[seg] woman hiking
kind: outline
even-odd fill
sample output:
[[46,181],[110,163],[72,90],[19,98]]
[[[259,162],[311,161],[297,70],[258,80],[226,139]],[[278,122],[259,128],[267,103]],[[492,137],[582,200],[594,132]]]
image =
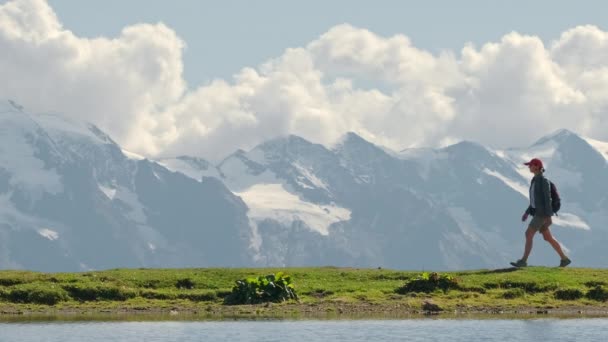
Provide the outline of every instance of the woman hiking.
[[509,263],[516,267],[527,267],[527,260],[532,249],[533,239],[536,233],[540,232],[544,238],[555,250],[561,258],[559,267],[565,267],[572,262],[563,252],[559,242],[554,239],[549,228],[552,223],[553,210],[551,200],[551,185],[548,179],[544,177],[544,169],[542,160],[535,158],[530,161],[523,164],[529,167],[530,172],[534,174],[530,187],[530,204],[522,217],[522,221],[526,221],[529,215],[533,217],[525,233],[526,239],[524,253],[522,258],[515,262]]

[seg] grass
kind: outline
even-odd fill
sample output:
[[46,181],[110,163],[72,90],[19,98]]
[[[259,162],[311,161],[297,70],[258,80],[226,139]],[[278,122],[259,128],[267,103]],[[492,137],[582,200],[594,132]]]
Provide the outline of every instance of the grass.
[[[608,270],[596,269],[531,267],[520,269],[486,270],[441,273],[455,278],[458,286],[445,291],[437,290],[431,293],[395,291],[420,276],[421,272],[369,269],[323,267],[318,268],[256,269],[124,269],[79,273],[42,273],[22,271],[0,271],[0,314],[10,312],[40,312],[76,310],[80,312],[126,311],[163,311],[173,310],[200,311],[219,315],[227,313],[256,314],[263,312],[286,312],[352,310],[400,311],[415,312],[420,310],[422,301],[430,299],[448,312],[456,310],[467,312],[505,310],[519,310],[523,308],[554,308],[573,307],[587,309],[608,309]],[[230,292],[236,280],[274,273],[281,271],[292,276],[300,302],[265,306],[239,306],[232,308],[222,305],[223,300]]]

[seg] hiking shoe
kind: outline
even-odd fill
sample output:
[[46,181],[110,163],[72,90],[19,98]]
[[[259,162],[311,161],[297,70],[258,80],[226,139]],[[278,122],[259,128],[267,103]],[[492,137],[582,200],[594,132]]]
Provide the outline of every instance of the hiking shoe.
[[565,267],[571,263],[571,260],[568,258],[564,259],[563,258],[560,262],[559,268],[560,267]]
[[515,267],[525,267],[527,266],[527,262],[520,259],[516,262],[510,262],[511,265]]

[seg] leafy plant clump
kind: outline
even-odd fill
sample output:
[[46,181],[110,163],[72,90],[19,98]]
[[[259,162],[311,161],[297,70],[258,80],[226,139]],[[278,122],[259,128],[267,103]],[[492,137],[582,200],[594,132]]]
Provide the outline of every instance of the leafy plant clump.
[[482,294],[488,293],[487,292],[486,288],[479,286],[468,286],[462,287],[464,286],[459,286],[458,289],[459,290],[462,292],[470,292]]
[[608,300],[608,290],[602,286],[598,285],[587,292],[586,297],[593,300],[600,301],[604,302]]
[[6,278],[0,278],[0,286],[11,286],[15,285],[22,284],[24,281],[20,279]]
[[518,288],[523,290],[527,293],[534,293],[545,292],[557,289],[557,286],[552,284],[546,285],[542,285],[538,283],[534,282],[524,282],[512,281],[506,280],[508,281],[503,281],[499,283],[500,288],[507,289],[514,289]]
[[599,286],[604,286],[608,285],[606,282],[602,281],[587,281],[589,282],[585,282],[584,285],[590,288],[593,288]]
[[63,289],[68,293],[71,298],[78,301],[96,301],[100,300],[117,301],[125,301],[129,299],[134,298],[138,295],[137,291],[127,288],[109,285],[87,284],[70,284],[68,285],[63,285]]
[[69,300],[67,292],[61,288],[56,286],[49,286],[45,284],[25,284],[16,286],[13,288],[3,291],[0,295],[7,300],[14,303],[28,303],[39,304],[54,305],[60,302]]
[[512,299],[524,297],[526,295],[526,291],[524,289],[520,288],[513,288],[506,291],[502,294],[502,298],[507,299]]
[[280,302],[292,299],[297,300],[298,297],[295,291],[295,287],[290,276],[282,274],[284,272],[277,272],[276,274],[272,274],[255,278],[249,278],[236,281],[231,293],[224,299],[224,303],[228,305],[257,304],[267,302]]
[[430,273],[425,272],[414,279],[407,282],[401,287],[400,287],[394,291],[400,294],[407,294],[413,292],[419,292],[430,293],[439,290],[446,292],[451,289],[458,289],[459,285],[457,279],[448,275],[440,275],[436,272]]
[[176,288],[181,289],[192,289],[195,287],[195,283],[189,278],[183,278],[185,279],[180,279],[175,283]]
[[555,291],[555,298],[561,300],[577,300],[583,297],[585,295],[584,294],[581,290],[577,289],[562,289]]

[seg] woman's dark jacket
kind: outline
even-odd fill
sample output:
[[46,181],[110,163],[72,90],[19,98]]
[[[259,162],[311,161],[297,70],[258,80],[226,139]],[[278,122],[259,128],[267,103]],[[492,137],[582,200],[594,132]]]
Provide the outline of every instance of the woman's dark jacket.
[[[535,175],[531,182],[530,191],[530,198],[534,198],[534,202],[535,206],[534,209],[531,204],[526,212],[534,216],[551,216],[554,214],[552,209],[551,196],[550,183],[548,179],[544,177],[542,173],[541,174]],[[531,195],[534,190],[534,196]]]

